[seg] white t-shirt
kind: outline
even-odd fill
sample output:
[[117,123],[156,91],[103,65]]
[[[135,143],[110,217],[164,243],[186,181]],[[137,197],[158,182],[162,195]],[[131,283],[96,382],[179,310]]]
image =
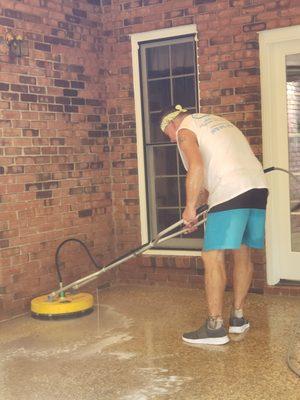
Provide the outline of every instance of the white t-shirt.
[[[184,118],[176,133],[182,129],[187,129],[195,133],[199,145],[199,149],[204,163],[204,187],[209,193],[208,204],[210,208],[216,205],[229,200],[253,188],[266,188],[267,186],[262,166],[254,154],[246,138],[241,131],[230,122],[221,117],[213,115],[200,113],[190,115]],[[179,150],[185,169],[188,170],[188,165],[183,153],[178,145]]]

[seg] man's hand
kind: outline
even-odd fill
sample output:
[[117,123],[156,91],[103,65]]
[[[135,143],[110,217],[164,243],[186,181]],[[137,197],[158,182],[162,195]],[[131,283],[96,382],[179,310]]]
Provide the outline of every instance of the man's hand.
[[196,216],[196,209],[192,208],[186,207],[182,215],[182,217],[184,221],[185,226],[190,229],[189,230],[188,233],[192,232],[197,230],[197,227],[193,226],[198,222],[198,220]]

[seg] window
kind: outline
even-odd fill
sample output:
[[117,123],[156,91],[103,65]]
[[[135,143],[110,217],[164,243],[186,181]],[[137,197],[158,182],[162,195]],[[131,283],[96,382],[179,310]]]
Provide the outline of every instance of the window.
[[[143,165],[139,162],[139,169],[144,168],[143,181],[140,180],[144,187],[146,207],[148,240],[154,237],[159,232],[180,219],[185,205],[185,173],[176,144],[171,143],[160,131],[159,124],[161,110],[173,104],[180,104],[193,112],[198,111],[197,71],[195,34],[172,37],[165,37],[159,40],[154,35],[153,40],[138,41],[138,56],[139,78],[141,121],[141,132],[137,132],[140,143],[139,157],[143,159]],[[161,248],[174,249],[201,249],[203,233],[198,231],[191,234],[172,239],[161,244]]]

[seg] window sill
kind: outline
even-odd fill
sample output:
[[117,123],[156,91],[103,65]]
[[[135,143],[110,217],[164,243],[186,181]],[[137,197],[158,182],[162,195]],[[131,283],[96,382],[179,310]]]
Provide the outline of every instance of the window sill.
[[201,256],[201,250],[198,251],[194,250],[182,250],[164,249],[153,249],[146,251],[142,254],[144,255],[148,255],[167,256],[186,256],[188,257]]

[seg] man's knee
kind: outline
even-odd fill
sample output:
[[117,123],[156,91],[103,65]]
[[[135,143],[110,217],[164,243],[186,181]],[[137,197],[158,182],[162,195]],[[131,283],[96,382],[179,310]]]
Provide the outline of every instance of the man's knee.
[[233,254],[235,262],[234,263],[235,265],[241,263],[251,262],[251,248],[245,245],[241,245],[241,246],[239,249],[233,250]]
[[224,250],[213,250],[209,251],[202,251],[202,258],[204,263],[204,267],[207,268],[209,268],[215,266],[224,266],[225,263],[224,258]]

